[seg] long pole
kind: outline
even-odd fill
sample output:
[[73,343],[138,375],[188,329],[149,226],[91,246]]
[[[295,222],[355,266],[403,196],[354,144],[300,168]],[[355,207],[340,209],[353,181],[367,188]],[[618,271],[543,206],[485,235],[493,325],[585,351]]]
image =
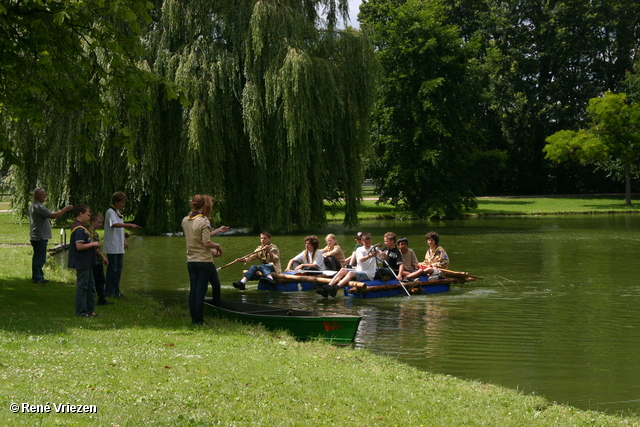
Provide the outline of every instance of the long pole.
[[408,291],[405,286],[402,282],[400,277],[398,277],[392,268],[391,268],[386,259],[383,259],[384,264],[386,265],[389,270],[393,273],[396,278],[397,281],[399,282],[403,289],[409,297],[411,297],[410,293]]
[[438,270],[448,273],[454,274],[461,275],[475,279],[483,280],[483,278],[478,276],[476,276],[463,272],[459,272],[445,269],[437,267],[439,269]]
[[222,266],[217,268],[217,271],[221,271],[220,270],[236,263],[245,258],[249,257],[249,256],[262,251],[271,247],[271,244],[269,244],[261,247],[251,253],[250,253],[235,260]]

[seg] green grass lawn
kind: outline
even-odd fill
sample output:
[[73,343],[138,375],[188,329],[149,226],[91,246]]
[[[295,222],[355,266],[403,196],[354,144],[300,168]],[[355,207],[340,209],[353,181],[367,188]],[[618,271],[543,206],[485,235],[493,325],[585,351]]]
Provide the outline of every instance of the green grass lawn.
[[[511,426],[640,425],[640,420],[607,415],[549,403],[542,398],[495,386],[422,371],[363,350],[334,346],[321,342],[298,342],[285,333],[272,332],[227,321],[208,318],[204,326],[191,326],[187,308],[180,305],[166,306],[151,299],[131,293],[111,306],[97,307],[101,317],[86,319],[73,316],[73,275],[66,272],[46,272],[50,282],[45,285],[33,285],[23,278],[24,272],[17,269],[14,274],[0,280],[0,345],[2,349],[0,393],[4,425],[19,426],[41,425],[124,426],[154,425],[193,426],[226,425],[249,426],[419,426],[498,425]],[[8,409],[15,403],[35,405],[92,405],[96,413],[13,413]],[[27,262],[29,252],[20,255]]]
[[[86,319],[74,316],[74,272],[48,262],[45,269],[48,285],[30,283],[31,247],[19,245],[0,244],[0,407],[4,425],[17,426],[143,426],[147,425],[196,426],[224,425],[229,426],[497,426],[640,426],[640,418],[620,417],[553,404],[541,397],[499,387],[418,370],[367,350],[335,346],[322,342],[298,342],[287,334],[208,317],[204,326],[191,326],[186,304],[168,305],[134,293],[112,305],[96,307],[101,317]],[[28,224],[13,224],[8,213],[0,213],[0,231],[4,242],[24,242]],[[56,413],[54,405],[90,405],[91,413]],[[50,412],[24,413],[23,406],[45,409],[49,404]],[[12,412],[12,404],[18,404],[18,412]]]
[[485,197],[477,199],[478,207],[470,211],[469,214],[484,215],[525,215],[548,214],[595,213],[613,213],[640,212],[640,202],[632,200],[632,204],[628,206],[624,204],[624,196],[607,196],[583,196],[561,197]]
[[[497,215],[550,215],[600,213],[640,213],[640,202],[636,200],[629,206],[624,205],[624,196],[620,195],[610,196],[604,196],[524,197],[483,197],[477,199],[478,207],[465,213],[466,217]],[[363,200],[358,216],[359,220],[368,220],[390,218],[395,218],[398,214],[395,208],[389,204],[379,204],[374,200]],[[325,203],[328,221],[344,221],[344,203]]]

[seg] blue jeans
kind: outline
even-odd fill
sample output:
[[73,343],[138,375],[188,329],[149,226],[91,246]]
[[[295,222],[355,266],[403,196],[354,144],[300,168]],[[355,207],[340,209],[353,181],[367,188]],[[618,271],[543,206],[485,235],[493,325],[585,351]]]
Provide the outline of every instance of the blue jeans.
[[212,287],[212,296],[214,305],[219,306],[221,299],[221,286],[218,275],[217,270],[214,263],[214,267],[211,274],[209,281]]
[[95,304],[95,291],[93,273],[92,267],[87,269],[76,269],[77,276],[75,302],[75,314],[78,316],[84,316],[94,312]]
[[98,298],[98,303],[104,303],[106,300],[104,287],[106,278],[105,280],[104,268],[102,264],[99,263],[92,267],[92,269],[94,278],[95,288]]
[[105,290],[106,296],[115,296],[120,294],[120,281],[123,268],[123,262],[124,254],[107,254],[107,258],[109,263],[107,267]]
[[44,266],[46,260],[48,240],[31,240],[30,243],[33,248],[32,267],[32,281],[36,283],[43,282],[44,280],[43,266]]
[[204,324],[204,301],[209,282],[212,278],[213,273],[216,271],[214,263],[209,262],[188,262],[187,266],[190,279],[190,291],[188,297],[189,308],[193,324]]
[[258,265],[254,265],[250,266],[246,273],[245,272],[244,277],[251,281],[253,277],[257,271],[260,271],[263,277],[265,277],[270,274],[276,270],[272,264],[260,264]]

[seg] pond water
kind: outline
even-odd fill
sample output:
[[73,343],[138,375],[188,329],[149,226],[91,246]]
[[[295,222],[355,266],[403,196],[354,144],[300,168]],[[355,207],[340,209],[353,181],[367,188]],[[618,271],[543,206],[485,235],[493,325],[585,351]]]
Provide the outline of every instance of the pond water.
[[[611,413],[640,413],[640,281],[638,276],[640,245],[640,215],[598,215],[527,218],[500,218],[434,222],[381,221],[362,224],[359,230],[372,232],[374,242],[382,242],[383,232],[392,231],[407,239],[420,260],[426,251],[425,232],[436,230],[451,259],[450,268],[481,276],[485,280],[454,287],[446,294],[365,300],[349,298],[323,299],[314,292],[260,292],[250,284],[247,291],[239,292],[230,283],[240,278],[244,266],[237,264],[220,271],[223,298],[303,308],[313,308],[322,312],[359,314],[364,317],[354,345],[390,356],[421,369],[504,386],[543,396],[551,401]],[[155,298],[186,305],[188,286],[183,237],[132,237],[125,261],[122,290],[135,289]],[[224,256],[215,263],[220,266],[254,250],[259,243],[259,236],[238,233],[214,238],[223,245]],[[284,267],[289,259],[303,250],[303,235],[273,236],[273,241],[281,250]],[[351,250],[354,243],[352,231],[330,227],[316,232],[321,241],[328,232],[334,232],[342,246]]]

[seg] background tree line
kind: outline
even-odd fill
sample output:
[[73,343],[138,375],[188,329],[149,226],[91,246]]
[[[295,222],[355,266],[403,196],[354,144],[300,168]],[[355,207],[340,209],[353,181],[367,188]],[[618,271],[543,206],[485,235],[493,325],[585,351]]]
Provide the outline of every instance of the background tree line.
[[562,129],[578,129],[587,118],[586,109],[591,98],[600,97],[607,91],[619,92],[624,90],[625,73],[632,70],[639,46],[640,2],[611,0],[590,1],[488,0],[366,0],[361,7],[361,27],[371,38],[384,71],[381,95],[374,110],[372,138],[376,153],[368,167],[385,199],[425,216],[457,216],[464,208],[475,205],[475,197],[488,194],[558,194],[622,190],[622,186],[609,177],[610,169],[597,164],[582,165],[577,158],[567,158],[565,163],[557,164],[545,158],[543,151],[547,137]]
[[347,10],[347,0],[191,0],[119,1],[88,0],[84,2],[12,0],[0,4],[0,50],[3,60],[0,66],[0,147],[5,168],[10,163],[15,207],[24,212],[34,186],[46,185],[52,204],[83,202],[103,210],[112,191],[123,190],[130,196],[128,211],[152,233],[177,229],[192,193],[210,193],[219,200],[219,213],[225,224],[278,231],[311,228],[325,224],[323,200],[346,199],[346,226],[355,224],[364,169],[377,185],[383,198],[420,217],[457,216],[483,194],[544,194],[620,190],[598,165],[584,166],[577,160],[556,165],[543,157],[546,138],[563,129],[577,130],[584,123],[589,100],[608,91],[622,92],[625,73],[632,69],[639,42],[640,1],[441,0],[365,0],[359,16],[362,31],[337,29]]

